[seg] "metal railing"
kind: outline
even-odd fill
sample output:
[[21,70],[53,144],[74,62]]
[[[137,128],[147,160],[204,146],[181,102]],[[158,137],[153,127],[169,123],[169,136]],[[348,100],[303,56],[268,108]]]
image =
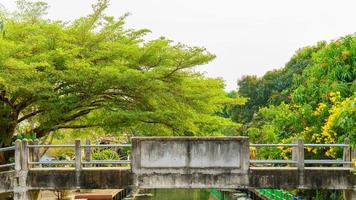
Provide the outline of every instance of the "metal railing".
[[[75,144],[39,144],[39,140],[32,141],[22,140],[21,143],[22,146],[21,151],[21,167],[24,171],[30,168],[38,168],[46,166],[56,166],[60,165],[62,168],[64,164],[66,167],[73,167],[77,170],[80,170],[84,167],[88,167],[108,165],[115,165],[130,164],[131,160],[128,159],[124,160],[120,159],[114,160],[91,160],[92,148],[130,148],[132,144],[90,144],[90,140],[86,139],[86,144],[81,144],[81,140],[75,140]],[[51,148],[68,148],[74,150],[74,160],[50,160],[46,161],[40,160],[40,149],[44,149],[42,148],[47,148],[47,150]],[[84,156],[81,155],[84,147]],[[84,157],[84,160],[81,158]]]
[[[0,152],[2,152],[15,151],[15,146],[12,146],[8,147],[0,148]],[[0,168],[10,167],[14,167],[15,165],[15,163],[7,163],[5,164],[0,164]]]
[[39,143],[38,139],[34,141],[28,141],[26,145],[23,149],[23,151],[28,151],[24,153],[28,156],[24,158],[23,159],[27,160],[27,164],[30,166],[27,168],[31,168],[42,167],[46,165],[50,166],[55,165],[74,165],[76,161],[70,160],[58,160],[40,161],[40,149],[48,148],[70,148],[74,149],[76,145],[68,144],[39,144]]
[[[292,148],[292,158],[283,160],[261,160],[251,159],[250,162],[252,164],[291,164],[299,169],[303,169],[305,166],[305,164],[316,164],[325,165],[327,164],[342,165],[342,167],[352,167],[355,162],[351,159],[356,157],[356,149],[352,149],[348,138],[346,138],[343,144],[304,144],[302,139],[293,138],[293,144],[250,144],[250,147],[285,147]],[[306,147],[324,148],[327,147],[338,147],[343,148],[343,159],[304,159],[304,152]]]
[[[295,160],[255,160],[251,159],[250,162],[252,164],[296,164],[299,163]],[[294,147],[292,148],[298,147],[298,144],[250,144],[250,147]]]

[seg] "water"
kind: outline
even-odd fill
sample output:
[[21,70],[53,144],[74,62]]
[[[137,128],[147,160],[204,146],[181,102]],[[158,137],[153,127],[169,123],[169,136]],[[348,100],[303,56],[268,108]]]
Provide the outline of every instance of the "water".
[[233,190],[225,191],[221,191],[213,189],[155,189],[153,190],[141,190],[138,197],[135,198],[135,200],[249,200],[249,198],[245,197],[248,195],[241,193],[239,193]]

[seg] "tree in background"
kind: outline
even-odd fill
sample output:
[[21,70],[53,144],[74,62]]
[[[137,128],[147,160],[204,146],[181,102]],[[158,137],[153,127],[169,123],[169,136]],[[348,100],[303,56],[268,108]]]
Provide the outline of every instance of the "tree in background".
[[[248,98],[248,102],[244,105],[234,106],[230,112],[232,120],[244,122],[243,130],[252,143],[291,143],[294,137],[302,138],[307,143],[342,143],[347,136],[351,140],[351,145],[356,146],[356,35],[349,35],[328,43],[321,42],[314,46],[301,49],[294,55],[284,68],[268,72],[263,77],[249,76],[243,77],[238,83],[238,90],[237,94]],[[342,158],[342,148],[315,148],[307,147],[305,154],[306,159],[328,159]],[[268,148],[259,148],[257,155],[259,159],[291,159],[291,148],[272,149]],[[316,197],[320,199],[336,199],[341,198],[341,193],[330,191],[301,191],[307,199]]]
[[124,23],[126,15],[118,19],[105,15],[104,11],[108,6],[108,0],[99,0],[93,7],[93,13],[69,23],[48,20],[43,18],[48,6],[42,2],[30,2],[19,0],[17,2],[19,11],[15,13],[0,13],[7,31],[0,39],[0,147],[10,144],[14,135],[25,130],[36,133],[40,138],[54,131],[65,129],[100,128],[109,132],[125,132],[136,135],[201,135],[222,134],[224,129],[236,130],[238,125],[229,119],[213,115],[224,106],[243,102],[241,98],[229,98],[225,93],[223,80],[206,77],[190,69],[209,62],[216,57],[203,48],[187,46],[179,43],[175,43],[163,37],[148,41],[143,38],[150,30],[142,30],[124,29]]
[[[322,42],[312,47],[307,47],[299,50],[289,63],[282,69],[266,73],[263,77],[246,77],[239,81],[239,88],[238,93],[249,98],[249,102],[244,106],[235,106],[236,109],[232,116],[240,116],[241,120],[248,122],[245,126],[246,135],[250,135],[250,140],[255,142],[266,143],[291,142],[293,137],[302,137],[306,143],[342,143],[346,137],[350,138],[352,145],[356,144],[355,130],[356,124],[356,81],[356,35],[350,35],[328,43]],[[339,152],[334,148],[323,149],[319,148],[308,148],[307,157],[337,157]],[[274,156],[280,157],[288,156],[291,152],[286,150],[285,154],[273,154],[266,152],[265,156],[269,157]],[[248,117],[244,118],[241,114],[243,109],[248,110]]]
[[247,123],[250,123],[254,114],[258,112],[259,109],[268,105],[278,105],[282,102],[290,103],[290,95],[293,90],[293,80],[302,74],[304,69],[311,63],[312,55],[320,49],[325,46],[325,42],[319,42],[316,46],[306,47],[299,50],[297,52],[286,65],[284,68],[279,69],[267,72],[264,76],[260,77],[253,75],[248,75],[241,78],[238,82],[238,95],[248,98],[248,102],[244,105],[237,105],[232,108],[231,117],[236,121]]

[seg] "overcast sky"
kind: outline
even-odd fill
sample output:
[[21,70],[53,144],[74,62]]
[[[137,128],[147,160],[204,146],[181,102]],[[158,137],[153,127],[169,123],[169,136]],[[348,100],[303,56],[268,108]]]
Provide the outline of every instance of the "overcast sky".
[[[222,77],[225,81],[227,90],[235,89],[237,80],[243,75],[248,75],[252,74],[263,75],[266,71],[283,67],[297,49],[307,45],[311,45],[321,40],[330,40],[356,32],[356,0],[111,0],[111,5],[107,11],[108,15],[120,16],[127,12],[132,14],[127,20],[127,28],[147,28],[153,31],[150,37],[165,36],[172,40],[190,45],[206,47],[209,51],[217,55],[216,60],[207,65],[197,68],[201,71],[205,72],[207,76],[216,77]],[[52,19],[72,20],[91,12],[91,4],[96,0],[45,0],[50,6],[48,17]],[[0,0],[1,4],[11,10],[15,7],[15,0]]]

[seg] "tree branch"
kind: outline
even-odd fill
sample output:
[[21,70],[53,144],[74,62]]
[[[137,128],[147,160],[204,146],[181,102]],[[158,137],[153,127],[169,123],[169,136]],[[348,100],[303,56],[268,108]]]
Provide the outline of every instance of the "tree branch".
[[62,129],[75,129],[88,128],[97,127],[100,125],[60,125],[52,128],[53,130],[51,131],[55,130]]
[[39,113],[43,112],[45,110],[39,110],[35,111],[26,115],[25,115],[18,119],[18,123],[19,123],[25,120],[38,114]]
[[14,107],[10,100],[6,97],[5,98],[6,92],[5,90],[1,90],[0,93],[0,101],[2,101],[10,106],[10,107]]
[[[74,120],[89,113],[93,110],[98,109],[99,108],[87,108],[89,109],[82,110],[78,112],[67,117],[64,117],[60,119],[57,120],[59,121],[55,121],[55,125],[54,125],[51,127],[47,127],[43,128],[40,126],[33,129],[33,132],[37,133],[37,137],[41,137],[50,132],[59,129],[58,127],[68,127],[67,125],[63,125],[66,123]],[[50,121],[46,121],[48,122],[41,123],[45,125],[52,122]]]
[[87,108],[89,109],[82,110],[68,117],[61,120],[61,122],[65,122],[64,123],[72,121],[91,112],[93,110],[98,109],[96,108]]
[[35,102],[35,98],[32,96],[28,98],[22,102],[17,104],[16,106],[15,104],[15,108],[17,112],[19,112],[24,109],[28,106]]

